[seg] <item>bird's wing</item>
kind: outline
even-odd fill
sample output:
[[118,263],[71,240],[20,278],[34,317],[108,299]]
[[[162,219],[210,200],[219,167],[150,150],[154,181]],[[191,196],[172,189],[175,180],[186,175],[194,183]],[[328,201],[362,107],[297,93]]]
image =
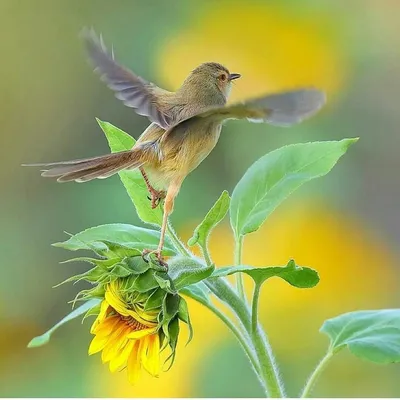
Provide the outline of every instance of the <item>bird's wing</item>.
[[[324,92],[316,89],[301,89],[266,96],[256,99],[224,107],[212,108],[191,118],[206,118],[216,120],[237,119],[247,119],[252,122],[263,122],[278,126],[290,126],[300,122],[313,115],[324,105],[326,98]],[[190,119],[180,122],[183,123],[188,123]]]
[[164,129],[168,129],[172,123],[172,118],[166,113],[161,110],[159,106],[159,95],[170,93],[136,75],[131,71],[115,61],[113,51],[109,52],[106,47],[101,36],[99,38],[93,29],[84,29],[82,35],[89,58],[96,71],[101,77],[108,87],[115,91],[115,96],[122,101],[126,106],[134,108],[137,114],[147,116],[151,122],[154,122]]

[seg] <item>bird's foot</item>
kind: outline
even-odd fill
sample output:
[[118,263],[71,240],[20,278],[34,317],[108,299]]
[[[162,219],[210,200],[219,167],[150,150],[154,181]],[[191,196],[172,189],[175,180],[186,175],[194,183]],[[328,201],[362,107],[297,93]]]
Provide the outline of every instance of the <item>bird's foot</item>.
[[142,257],[145,262],[149,262],[149,256],[153,255],[153,253],[155,257],[160,266],[164,267],[167,271],[168,269],[168,265],[164,260],[161,254],[161,250],[157,250],[145,249],[142,252]]
[[150,200],[151,200],[151,208],[154,209],[160,204],[161,200],[165,198],[166,194],[166,192],[164,191],[158,191],[153,188],[150,188],[149,186],[149,191],[151,195],[152,196],[147,198]]

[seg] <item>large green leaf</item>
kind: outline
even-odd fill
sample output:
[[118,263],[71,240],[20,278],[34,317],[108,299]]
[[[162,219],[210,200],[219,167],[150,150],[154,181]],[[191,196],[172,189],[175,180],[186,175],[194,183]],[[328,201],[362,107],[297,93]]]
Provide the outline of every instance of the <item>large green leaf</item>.
[[256,231],[281,202],[287,198],[293,191],[309,180],[325,175],[331,170],[338,160],[347,150],[349,146],[359,140],[355,138],[336,141],[317,142],[289,145],[276,150],[262,157],[250,167],[234,189],[231,200],[230,213],[231,224],[237,239],[241,236]]
[[331,351],[335,352],[347,346],[353,354],[362,359],[378,363],[387,363],[400,362],[400,309],[387,309],[383,310],[361,311],[347,313],[325,321],[320,331],[328,335],[331,341]]
[[197,242],[203,249],[206,245],[209,236],[211,232],[214,228],[225,216],[228,211],[229,207],[230,201],[229,193],[225,190],[213,206],[209,211],[203,220],[195,229],[193,235],[189,240],[188,243],[189,246],[194,246]]
[[53,327],[43,334],[34,338],[29,342],[28,346],[29,348],[38,347],[48,343],[53,332],[58,328],[63,325],[67,322],[80,316],[86,313],[90,310],[98,305],[102,301],[99,299],[91,299],[83,304],[79,307],[74,310],[55,325]]
[[252,277],[257,285],[261,285],[266,280],[272,277],[279,277],[283,279],[291,285],[300,288],[310,288],[316,286],[319,281],[319,277],[317,271],[307,267],[300,267],[295,264],[294,260],[290,260],[285,267],[261,267],[241,266],[217,268],[210,277],[209,279],[218,278],[237,273],[244,273]]
[[[93,250],[99,252],[107,253],[110,248],[110,243],[127,249],[136,249],[140,250],[147,249],[156,249],[160,238],[160,232],[127,224],[107,224],[87,229],[79,233],[74,235],[64,242],[55,243],[54,246],[74,251],[77,250]],[[163,252],[166,255],[174,255],[176,252],[170,240],[166,238]]]
[[192,257],[177,256],[169,260],[168,265],[169,265],[168,272],[169,275],[173,281],[176,288],[178,290],[198,282],[206,278],[211,275],[215,268],[213,265],[209,266],[200,260]]
[[[150,201],[148,199],[149,194],[146,185],[140,172],[137,168],[136,170],[124,171],[119,172],[120,178],[124,186],[136,209],[138,215],[142,221],[153,224],[161,225],[162,219],[162,211],[160,206],[152,210]],[[117,152],[129,150],[135,145],[135,139],[125,132],[109,123],[96,119],[105,134],[112,152]]]

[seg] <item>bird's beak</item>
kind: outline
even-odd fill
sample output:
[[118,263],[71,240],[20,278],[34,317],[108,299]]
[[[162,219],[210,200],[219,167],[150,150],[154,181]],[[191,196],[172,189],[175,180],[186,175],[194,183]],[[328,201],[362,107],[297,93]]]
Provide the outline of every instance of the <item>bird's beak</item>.
[[231,73],[229,76],[229,81],[231,81],[237,79],[241,77],[241,74],[235,73]]

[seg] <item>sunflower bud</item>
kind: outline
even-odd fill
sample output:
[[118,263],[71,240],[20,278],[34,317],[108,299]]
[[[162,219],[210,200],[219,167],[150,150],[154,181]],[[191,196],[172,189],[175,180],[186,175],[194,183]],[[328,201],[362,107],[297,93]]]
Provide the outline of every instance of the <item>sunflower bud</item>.
[[173,282],[164,269],[155,264],[145,262],[139,254],[135,254],[128,257],[102,260],[92,259],[83,259],[94,264],[93,268],[83,274],[73,277],[68,280],[86,280],[95,285],[92,289],[83,291],[78,294],[77,299],[101,298],[101,305],[88,311],[89,314],[99,312],[90,330],[94,337],[89,347],[89,356],[100,351],[103,363],[109,363],[109,368],[112,373],[127,368],[129,380],[133,384],[140,375],[142,368],[153,376],[158,376],[160,371],[160,354],[162,349],[169,346],[171,353],[169,358],[173,363],[179,332],[179,319],[190,324],[185,301],[177,294]]

